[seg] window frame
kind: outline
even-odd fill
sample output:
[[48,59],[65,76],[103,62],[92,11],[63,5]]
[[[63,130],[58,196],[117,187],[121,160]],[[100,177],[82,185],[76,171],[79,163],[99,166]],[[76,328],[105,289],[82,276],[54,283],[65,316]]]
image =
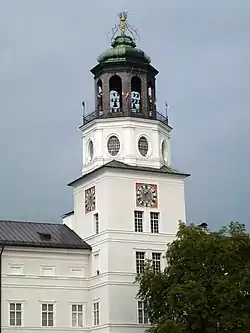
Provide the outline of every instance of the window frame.
[[99,214],[97,211],[96,214],[95,212],[93,216],[94,218],[94,230],[95,234],[99,234],[100,232],[100,225],[99,221],[100,223]]
[[[152,252],[152,267],[155,274],[160,273],[161,271],[161,264],[162,254],[159,252]],[[159,258],[154,258],[154,256],[159,256]]]
[[[118,135],[116,134],[110,134],[107,139],[107,145],[106,143],[108,153],[112,158],[116,157],[120,154],[121,150],[121,141]],[[113,138],[113,143],[112,141]]]
[[98,276],[100,273],[100,250],[98,250],[94,252],[92,258],[92,269],[93,273],[92,271],[93,276]]
[[[136,251],[136,273],[139,274],[143,273],[144,271],[144,267],[146,258],[146,254],[145,251]],[[142,254],[143,254],[143,259],[138,257]]]
[[[53,302],[42,302],[41,305],[41,327],[55,327],[55,303]],[[44,321],[43,316],[44,313],[46,313],[46,325],[43,325]],[[49,325],[49,321],[51,321],[50,317],[49,319],[49,314],[51,314],[52,312],[52,325]],[[53,311],[49,310],[49,306],[51,306],[52,304],[52,310]],[[46,306],[46,310],[43,310],[43,306]]]
[[91,162],[93,160],[94,152],[94,144],[92,139],[90,138],[88,141],[87,146],[88,162]]
[[[99,300],[95,300],[94,302],[93,300],[92,316],[93,314],[93,326],[99,326],[100,324],[100,302]],[[95,307],[97,304],[97,308]]]
[[[137,303],[137,320],[138,324],[143,324],[141,325],[148,324],[149,324],[149,320],[147,311],[145,309],[145,302],[140,300]],[[140,318],[142,318],[142,322],[140,322]],[[141,312],[141,317],[140,315]],[[139,306],[140,305],[142,306]]]
[[[9,327],[22,327],[23,325],[23,303],[19,301],[10,301],[9,304],[8,314],[9,316]],[[17,313],[20,313],[20,318],[18,318],[18,320],[20,319],[20,325],[17,325],[17,317]],[[14,324],[11,324],[11,319],[12,321],[11,314],[12,313],[14,313]],[[17,309],[17,305],[20,305],[20,309]],[[12,308],[12,305],[14,305],[14,309],[10,309]]]
[[[143,223],[144,225],[144,212],[140,210],[134,210],[134,231],[137,232],[143,232],[144,228]],[[141,217],[135,215],[138,215],[139,212],[141,215]]]
[[[70,303],[71,315],[71,327],[74,328],[80,328],[84,327],[84,315],[85,311],[84,304],[80,303],[72,303],[71,305]],[[73,325],[73,317],[74,313],[76,317],[75,325]],[[81,318],[82,322],[80,326],[79,324],[79,317],[81,314]],[[76,307],[76,309],[74,312],[73,307]],[[81,311],[79,311],[79,307],[81,307]]]
[[167,141],[163,139],[161,143],[161,156],[163,160],[167,165],[168,163],[169,158],[168,154],[169,148]]
[[138,146],[138,150],[141,156],[145,158],[146,157],[148,156],[149,152],[149,142],[148,138],[144,135],[143,135],[139,137],[137,145]]
[[[154,234],[158,234],[159,233],[160,221],[160,213],[158,211],[154,212],[156,211],[151,211],[150,214],[150,232]],[[154,217],[157,216],[157,219]]]

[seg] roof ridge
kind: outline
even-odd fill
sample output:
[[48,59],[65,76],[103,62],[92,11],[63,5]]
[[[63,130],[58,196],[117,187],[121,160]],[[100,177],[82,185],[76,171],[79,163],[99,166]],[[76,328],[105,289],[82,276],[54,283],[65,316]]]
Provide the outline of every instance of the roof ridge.
[[65,225],[62,223],[46,222],[42,222],[28,221],[12,220],[8,220],[0,219],[0,223],[3,222],[12,223],[16,223],[31,224],[40,225],[38,224],[47,225],[63,225],[61,226]]

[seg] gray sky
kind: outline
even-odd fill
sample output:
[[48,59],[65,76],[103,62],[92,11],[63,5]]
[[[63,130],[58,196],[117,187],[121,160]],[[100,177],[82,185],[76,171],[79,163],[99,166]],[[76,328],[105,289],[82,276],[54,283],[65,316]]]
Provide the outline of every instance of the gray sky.
[[130,22],[139,29],[141,38],[139,45],[152,59],[152,63],[160,72],[157,83],[159,108],[163,111],[165,99],[171,107],[169,111],[170,121],[174,128],[172,141],[173,163],[176,167],[193,175],[186,183],[186,197],[187,219],[198,222],[205,220],[214,228],[234,219],[250,225],[250,211],[249,207],[250,189],[249,167],[250,117],[249,107],[250,85],[250,0],[136,0],[123,1],[105,0],[1,0],[0,11],[0,99],[1,103],[0,140],[1,163],[0,168],[0,219],[38,220],[59,222],[61,214],[72,209],[72,191],[65,185],[80,175],[81,163],[81,137],[77,127],[81,124],[81,101],[85,100],[90,112],[93,108],[93,82],[89,69],[96,64],[96,57],[109,46],[106,34],[117,22],[116,13],[128,9]]

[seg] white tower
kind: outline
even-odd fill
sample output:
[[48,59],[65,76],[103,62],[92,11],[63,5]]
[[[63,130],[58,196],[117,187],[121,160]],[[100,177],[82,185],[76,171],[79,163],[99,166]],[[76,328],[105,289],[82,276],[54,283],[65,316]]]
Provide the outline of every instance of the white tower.
[[158,72],[150,63],[150,58],[141,50],[136,48],[134,38],[128,35],[128,26],[126,22],[126,13],[121,13],[120,18],[120,26],[121,34],[114,38],[111,48],[98,57],[98,64],[91,71],[94,75],[96,95],[96,111],[84,117],[81,128],[83,144],[82,176],[69,184],[73,187],[74,197],[74,211],[64,218],[64,222],[83,238],[92,248],[91,270],[89,274],[89,302],[93,304],[93,309],[88,311],[89,317],[98,304],[100,318],[98,322],[88,319],[89,326],[95,325],[106,332],[143,332],[148,324],[147,315],[143,308],[143,303],[136,299],[137,287],[134,283],[136,273],[140,271],[145,258],[152,259],[156,271],[164,267],[164,255],[166,244],[175,237],[179,220],[185,221],[184,179],[188,175],[174,169],[171,164],[171,128],[168,123],[168,118],[157,112],[155,104],[155,78]]

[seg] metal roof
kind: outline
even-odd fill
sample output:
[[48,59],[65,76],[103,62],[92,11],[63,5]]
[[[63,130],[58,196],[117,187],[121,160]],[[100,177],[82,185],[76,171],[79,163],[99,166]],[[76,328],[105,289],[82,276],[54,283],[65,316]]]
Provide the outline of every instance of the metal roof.
[[158,169],[159,168],[147,167],[141,166],[137,166],[129,165],[119,161],[113,160],[112,161],[103,166],[106,166],[112,168],[118,168],[130,170],[141,171],[151,172],[158,173],[173,174],[188,177],[191,175],[177,170],[169,166],[167,166],[165,165]]
[[163,166],[160,168],[147,167],[139,166],[135,166],[129,165],[119,161],[113,160],[96,169],[88,173],[87,173],[68,184],[68,186],[70,186],[74,185],[79,181],[80,181],[90,174],[102,168],[114,168],[126,170],[140,171],[145,172],[150,172],[164,174],[170,174],[179,176],[188,177],[191,175],[186,173],[185,173],[168,166]]
[[46,223],[28,222],[10,221],[0,220],[0,245],[11,246],[37,247],[52,248],[79,249],[86,249],[90,250],[91,246],[89,245],[83,240],[72,230],[67,226],[63,224]]

